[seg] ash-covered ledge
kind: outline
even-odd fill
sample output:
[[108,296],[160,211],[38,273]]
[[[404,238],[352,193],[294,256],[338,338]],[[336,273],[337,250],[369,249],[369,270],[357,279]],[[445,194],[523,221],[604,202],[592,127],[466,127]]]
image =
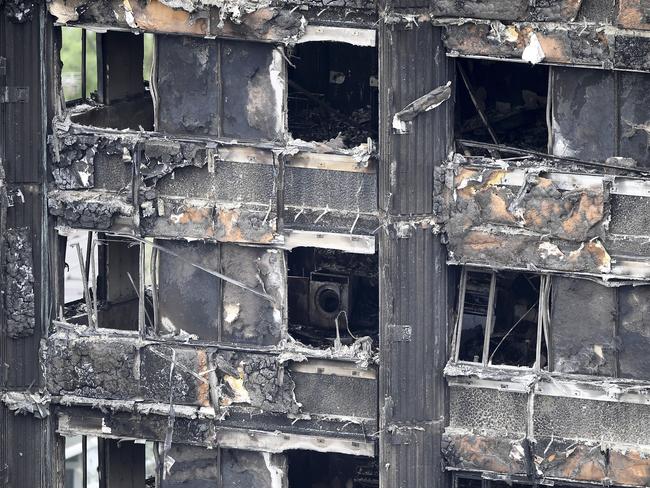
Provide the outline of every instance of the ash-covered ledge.
[[646,405],[650,405],[650,381],[631,379],[604,377],[543,371],[536,371],[531,368],[524,368],[489,366],[485,366],[463,362],[449,362],[445,368],[444,374],[450,386],[461,386],[471,388],[482,388],[507,392],[528,393],[545,396],[575,398],[608,402],[617,402]]
[[599,69],[649,72],[650,64],[646,58],[637,54],[646,49],[650,42],[650,34],[646,31],[622,28],[605,23],[585,22],[507,22],[462,18],[443,19],[431,18],[432,23],[445,27],[446,34],[444,42],[449,56],[472,57],[530,63],[590,67]]
[[49,193],[50,213],[58,217],[59,225],[75,228],[119,232],[147,237],[204,239],[213,242],[242,242],[276,245],[290,249],[297,246],[329,247],[356,252],[374,252],[374,234],[379,226],[376,205],[376,171],[373,146],[367,143],[345,150],[331,144],[291,140],[285,144],[259,142],[247,143],[228,138],[173,136],[161,133],[111,130],[67,123],[62,125],[50,144],[55,166],[55,189]]
[[303,431],[317,429],[320,422],[330,426],[330,434],[335,436],[349,424],[353,426],[351,432],[376,432],[376,402],[377,374],[374,366],[358,366],[361,356],[355,357],[350,348],[339,352],[313,351],[313,357],[308,357],[309,349],[284,347],[268,350],[256,348],[182,344],[174,341],[144,340],[139,337],[105,329],[86,333],[82,328],[78,331],[69,329],[56,332],[49,337],[42,350],[48,392],[62,405],[110,408],[117,411],[148,412],[171,416],[173,411],[188,418],[206,418],[226,427],[238,424],[239,418],[251,415],[260,417],[260,429],[274,431],[277,423],[265,424],[261,418],[267,415],[286,423],[296,422]]

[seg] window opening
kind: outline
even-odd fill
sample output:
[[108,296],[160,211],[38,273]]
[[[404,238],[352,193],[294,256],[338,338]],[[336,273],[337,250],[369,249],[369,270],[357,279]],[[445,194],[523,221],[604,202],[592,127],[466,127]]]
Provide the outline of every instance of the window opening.
[[91,94],[97,90],[97,62],[96,33],[87,30],[73,27],[62,27],[62,41],[60,55],[62,66],[62,86],[66,102],[73,103],[82,101],[91,98]]
[[547,367],[548,354],[546,340],[548,330],[550,299],[550,280],[549,276],[512,272],[491,272],[463,269],[459,286],[459,306],[456,330],[456,345],[455,356],[457,360],[479,363],[486,365],[502,365],[524,367]]
[[368,488],[379,488],[378,473],[378,465],[375,460],[356,456],[331,453],[322,453],[311,451],[295,450],[297,451],[288,451],[288,488],[323,487]]
[[309,141],[327,141],[339,147],[352,147],[367,142],[368,138],[377,139],[378,123],[377,48],[359,47],[344,43],[328,42],[309,42],[295,45],[290,52],[290,65],[288,69],[288,128],[294,138]]
[[486,151],[472,144],[463,144],[463,140],[485,143],[489,145],[497,145],[548,153],[548,136],[547,103],[549,70],[547,66],[471,59],[458,59],[456,73],[455,133],[461,149],[465,150],[469,155],[494,155],[495,151],[492,147]]
[[362,337],[370,337],[376,345],[378,338],[378,265],[376,255],[361,255],[330,250],[311,248],[297,248],[288,254],[288,304],[289,332],[294,339],[315,347],[331,347],[338,339],[343,344],[349,344]]
[[69,436],[65,437],[65,475],[64,484],[65,488],[99,488],[99,483],[98,442],[96,437],[79,435],[80,436]]

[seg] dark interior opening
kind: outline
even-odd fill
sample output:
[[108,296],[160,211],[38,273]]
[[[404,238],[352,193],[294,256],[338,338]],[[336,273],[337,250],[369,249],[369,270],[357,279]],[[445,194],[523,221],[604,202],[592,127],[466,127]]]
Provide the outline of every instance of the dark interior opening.
[[[493,144],[503,145],[521,149],[548,152],[547,100],[548,88],[548,66],[470,59],[457,59],[456,78],[455,129],[456,138]],[[474,149],[461,146],[461,149],[470,150],[471,154],[482,155]]]
[[[456,476],[453,484],[454,488],[503,488],[524,487],[533,486],[533,483],[495,480],[482,479],[476,475],[468,475],[466,478],[463,474],[462,476]],[[552,485],[557,488],[568,488],[573,485],[557,484]]]
[[290,53],[290,60],[293,65],[288,67],[288,128],[294,138],[309,141],[329,141],[340,136],[336,143],[340,146],[352,147],[362,143],[366,143],[368,138],[377,139],[378,125],[377,49],[372,47],[359,47],[344,43],[328,42],[310,42],[296,45]]
[[373,459],[348,455],[297,450],[288,452],[288,488],[375,488],[379,487],[377,462]]
[[293,338],[313,347],[328,347],[333,346],[337,337],[337,331],[342,344],[349,344],[361,337],[367,336],[372,338],[374,344],[378,344],[378,325],[379,307],[378,284],[378,264],[376,255],[361,255],[325,249],[309,248],[297,248],[288,254],[288,304],[289,331]]
[[497,364],[532,367],[535,363],[540,281],[539,276],[529,274],[508,272],[497,274],[494,321],[494,325],[490,339],[490,360],[492,364]]

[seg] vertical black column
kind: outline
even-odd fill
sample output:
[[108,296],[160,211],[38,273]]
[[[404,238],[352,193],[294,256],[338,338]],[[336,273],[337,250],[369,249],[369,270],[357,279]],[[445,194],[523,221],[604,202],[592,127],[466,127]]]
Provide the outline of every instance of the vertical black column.
[[451,146],[451,100],[434,110],[417,115],[409,134],[393,134],[392,116],[414,100],[449,81],[452,72],[441,42],[441,30],[425,22],[418,27],[404,24],[380,25],[380,158],[379,205],[385,225],[380,232],[380,426],[380,487],[428,488],[446,486],[440,451],[441,432],[445,424],[447,405],[446,387],[442,373],[447,357],[447,277],[444,247],[430,225],[414,224],[433,216],[434,170],[446,158]]
[[[47,329],[50,290],[48,286],[47,242],[48,236],[45,204],[45,133],[52,114],[47,108],[49,87],[46,74],[52,63],[52,56],[45,56],[51,49],[51,27],[45,16],[45,4],[5,2],[0,8],[0,166],[0,290],[0,395],[26,391],[37,393],[42,383],[39,356],[40,341]],[[62,460],[61,442],[53,434],[53,426],[46,408],[38,415],[17,415],[0,403],[0,487],[24,488],[58,486],[61,480],[58,462]]]

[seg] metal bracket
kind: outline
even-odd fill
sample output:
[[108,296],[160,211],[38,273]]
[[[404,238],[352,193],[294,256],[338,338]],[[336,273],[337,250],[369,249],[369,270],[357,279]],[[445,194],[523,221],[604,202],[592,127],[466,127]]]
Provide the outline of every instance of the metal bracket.
[[388,326],[388,337],[390,341],[395,342],[410,342],[412,337],[412,328],[410,325],[390,324]]
[[18,87],[0,86],[0,103],[23,103],[28,102],[29,98],[29,87]]

